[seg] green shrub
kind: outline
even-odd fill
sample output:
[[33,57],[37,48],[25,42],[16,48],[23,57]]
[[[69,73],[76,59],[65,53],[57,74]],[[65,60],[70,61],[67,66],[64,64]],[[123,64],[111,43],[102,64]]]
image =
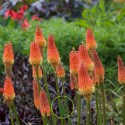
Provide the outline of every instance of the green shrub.
[[[85,29],[83,28],[78,28],[80,27],[73,25],[75,24],[68,23],[64,21],[62,20],[64,19],[53,18],[47,21],[44,21],[44,19],[42,23],[40,23],[40,26],[42,29],[43,34],[46,40],[47,40],[49,34],[52,33],[54,36],[55,42],[58,50],[61,57],[61,61],[67,66],[69,65],[69,53],[72,49],[73,46],[77,48],[75,49],[78,49],[78,45],[82,43],[83,37],[85,34]],[[4,46],[7,42],[8,41],[12,41],[13,45],[14,52],[15,54],[18,53],[22,55],[28,55],[29,57],[30,49],[30,42],[34,42],[35,30],[36,24],[37,26],[39,22],[37,21],[31,21],[29,22],[31,26],[30,29],[29,27],[25,33],[21,28],[14,29],[12,26],[13,22],[11,20],[11,24],[6,27],[0,26],[0,44],[1,42],[0,51],[0,57],[2,60],[2,57]],[[45,64],[46,71],[52,70],[50,66],[48,66],[46,59],[47,59],[46,48],[45,51],[44,57],[46,65]],[[2,65],[2,70],[3,68],[3,63],[1,59],[0,62],[0,69]],[[66,68],[67,71],[70,71],[68,70],[70,69]]]

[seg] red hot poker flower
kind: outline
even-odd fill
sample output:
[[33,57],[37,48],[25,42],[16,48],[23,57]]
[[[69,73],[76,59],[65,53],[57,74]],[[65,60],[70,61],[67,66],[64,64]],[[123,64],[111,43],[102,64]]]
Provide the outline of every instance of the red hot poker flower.
[[60,56],[56,47],[54,39],[52,34],[50,34],[48,38],[47,51],[47,59],[48,63],[52,66],[55,71],[57,67],[60,62]]
[[94,91],[94,85],[88,73],[87,68],[83,62],[80,62],[79,64],[78,73],[78,77],[79,89],[79,93],[82,94],[83,94],[84,98],[85,96],[86,101],[90,101],[92,96],[92,94]]
[[98,78],[99,79],[101,80],[101,77],[103,82],[104,82],[104,77],[105,71],[103,66],[96,51],[97,50],[92,50],[91,53],[92,53],[92,57],[94,64],[94,72],[95,74]]
[[43,115],[44,117],[46,113],[48,115],[46,116],[50,116],[50,112],[51,112],[50,106],[48,102],[46,94],[44,89],[41,89],[40,96],[40,105],[42,117]]
[[42,56],[43,55],[45,44],[46,46],[46,41],[43,35],[42,36],[42,32],[40,28],[38,27],[40,26],[37,26],[35,34],[36,35],[35,40],[37,42],[38,42]]
[[125,84],[125,69],[124,64],[120,56],[118,55],[117,59],[118,67],[118,80],[121,84]]
[[59,63],[56,70],[57,74],[57,77],[61,78],[65,77],[65,72],[63,67],[61,63]]
[[11,78],[5,78],[4,86],[4,90],[3,94],[5,102],[6,102],[9,107],[11,106],[13,99],[14,101],[15,95],[14,88],[13,87]]
[[34,99],[34,104],[35,106],[39,111],[40,107],[40,98],[38,89],[38,85],[36,80],[33,80],[33,85]]
[[74,77],[76,77],[78,73],[78,69],[79,59],[79,54],[77,50],[76,52],[74,47],[73,46],[73,51],[71,51],[69,55],[70,59],[70,72],[73,76],[74,74]]
[[34,66],[35,70],[38,71],[39,66],[43,59],[41,55],[38,43],[34,42],[31,42],[30,51],[30,56],[29,61],[32,66]]
[[3,56],[3,60],[5,68],[6,76],[11,77],[12,67],[13,62],[14,64],[14,55],[12,47],[12,43],[10,42],[7,43],[9,44],[5,44],[5,46]]
[[86,45],[88,50],[96,49],[97,47],[96,41],[95,41],[92,29],[90,28],[87,29],[86,38]]
[[90,57],[89,56],[88,50],[87,49],[85,45],[80,45],[79,48],[79,58],[81,62],[83,59],[83,63],[84,62],[86,66],[88,71],[92,71],[94,67],[94,65]]
[[94,85],[99,84],[99,80],[97,76],[95,74],[93,69],[92,74],[92,78],[93,84],[96,84]]

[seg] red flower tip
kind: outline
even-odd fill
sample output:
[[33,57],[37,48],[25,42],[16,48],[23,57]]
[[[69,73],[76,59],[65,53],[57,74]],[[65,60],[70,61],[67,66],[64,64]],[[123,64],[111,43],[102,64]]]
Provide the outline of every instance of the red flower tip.
[[34,99],[34,104],[35,106],[39,111],[40,107],[40,98],[38,88],[37,80],[33,80],[33,85]]
[[89,58],[89,54],[86,46],[84,45],[80,45],[79,48],[79,57],[80,61],[83,60],[83,61],[86,66],[88,71],[92,71],[94,67],[94,65],[90,57]]
[[65,77],[65,72],[63,67],[61,63],[59,63],[56,70],[57,74],[57,77],[61,78]]
[[95,41],[92,29],[90,28],[87,29],[86,38],[86,45],[88,50],[96,49],[97,47],[96,41]]
[[88,73],[87,68],[83,62],[80,62],[79,64],[78,73],[78,77],[79,89],[79,93],[82,94],[83,94],[84,98],[85,96],[86,101],[90,101],[92,96],[92,94],[94,91],[94,85]]
[[4,87],[4,92],[3,93],[4,99],[8,106],[11,106],[13,99],[14,101],[15,95],[14,88],[13,87],[11,78],[5,78]]
[[28,21],[26,18],[22,24],[22,28],[25,32],[26,31],[26,27],[30,27],[31,26]]
[[48,63],[52,66],[55,71],[57,67],[60,62],[60,56],[56,47],[54,39],[52,34],[50,34],[48,38],[47,51],[47,59]]
[[118,67],[118,80],[121,84],[125,84],[125,69],[124,64],[120,56],[118,55],[117,59]]
[[40,105],[42,117],[43,115],[44,117],[46,113],[48,115],[46,116],[50,116],[50,112],[51,112],[50,106],[48,102],[46,94],[44,89],[41,89],[40,96]]
[[97,50],[93,50],[91,51],[94,64],[94,72],[95,74],[98,78],[99,79],[101,80],[101,78],[104,83],[104,77],[105,71],[103,66],[100,60],[97,52],[95,51]]

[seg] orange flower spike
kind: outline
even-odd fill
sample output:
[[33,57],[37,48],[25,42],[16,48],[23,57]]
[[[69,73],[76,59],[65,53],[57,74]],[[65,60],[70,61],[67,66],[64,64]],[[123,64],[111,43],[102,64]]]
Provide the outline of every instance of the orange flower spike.
[[87,69],[89,72],[93,70],[94,66],[94,65],[90,57],[89,58],[89,54],[86,46],[84,45],[80,45],[79,48],[79,53],[80,57],[79,55],[80,62],[82,59],[85,64],[87,68]]
[[39,66],[43,59],[40,52],[39,46],[37,42],[31,42],[30,50],[30,54],[29,61],[32,66],[34,66],[35,70],[37,71]]
[[95,75],[99,78],[97,79],[101,80],[101,78],[104,83],[104,77],[105,71],[103,66],[101,62],[97,52],[95,51],[97,50],[93,50],[91,51],[94,65],[94,71]]
[[74,46],[73,49],[69,55],[70,59],[70,73],[74,75],[75,77],[78,73],[78,69],[79,59],[79,54],[77,50],[76,52]]
[[56,47],[54,39],[52,34],[50,34],[48,38],[47,51],[47,59],[48,63],[52,66],[55,71],[57,67],[60,62],[60,56]]
[[33,85],[34,99],[34,104],[37,109],[40,110],[40,98],[38,89],[38,85],[36,80],[33,80]]
[[70,75],[70,88],[73,89],[78,89],[78,85],[77,81],[73,75],[71,73]]
[[13,99],[14,101],[15,95],[14,88],[13,87],[11,78],[5,78],[4,86],[4,90],[3,94],[5,102],[6,102],[9,107],[11,106]]
[[36,35],[35,40],[37,42],[38,42],[42,56],[43,54],[44,48],[46,44],[46,41],[43,35],[42,34],[41,28],[40,30],[39,26],[37,26],[35,34]]
[[117,59],[118,67],[118,80],[121,84],[125,84],[125,69],[124,64],[120,56],[118,55]]
[[7,43],[9,44],[5,44],[5,46],[3,56],[3,60],[5,68],[6,76],[11,77],[12,69],[12,65],[14,62],[14,55],[12,47],[12,43],[10,42]]
[[57,77],[61,78],[65,77],[65,71],[61,63],[59,63],[56,70],[57,74]]
[[[35,72],[34,66],[32,72],[34,78],[37,79],[36,70]],[[40,79],[42,76],[42,71],[40,67],[38,69],[38,73]]]
[[79,89],[79,93],[82,94],[83,94],[84,98],[85,96],[86,101],[90,101],[92,97],[92,93],[94,92],[94,85],[88,73],[87,68],[83,62],[83,61],[79,63],[78,73],[78,77]]
[[49,115],[50,117],[50,113],[51,111],[50,106],[48,102],[46,94],[44,89],[41,89],[40,96],[40,104],[41,108],[40,106],[41,110],[41,115],[44,116],[45,116],[46,113],[48,117]]
[[94,69],[92,72],[92,80],[93,84],[96,84],[94,85],[99,84],[99,79],[95,76]]
[[3,88],[0,88],[0,94],[3,94],[4,90]]
[[89,28],[87,29],[86,38],[86,45],[88,50],[96,49],[97,47],[97,45],[94,37],[93,32],[91,28]]

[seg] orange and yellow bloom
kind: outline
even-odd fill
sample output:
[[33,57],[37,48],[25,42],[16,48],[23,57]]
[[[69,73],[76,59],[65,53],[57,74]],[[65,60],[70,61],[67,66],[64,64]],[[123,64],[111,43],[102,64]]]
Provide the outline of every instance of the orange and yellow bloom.
[[118,67],[118,80],[121,84],[125,84],[125,69],[124,64],[120,56],[118,55],[117,59]]
[[104,77],[105,71],[103,66],[101,62],[97,52],[95,51],[97,50],[92,50],[91,53],[92,53],[92,57],[94,64],[94,71],[95,75],[99,78],[97,79],[101,80],[101,78],[104,83]]
[[91,76],[92,74],[92,80],[93,84],[96,84],[94,85],[99,84],[99,80],[97,76],[95,74],[93,69]]
[[74,48],[73,47],[73,51],[71,51],[69,55],[70,59],[70,73],[76,77],[78,73],[78,69],[79,59],[79,54],[77,50],[76,52]]
[[38,42],[42,56],[43,54],[44,48],[46,44],[46,41],[43,35],[42,36],[42,32],[40,28],[38,27],[40,26],[37,26],[35,34],[35,38],[34,38],[36,42]]
[[54,39],[52,34],[50,34],[48,38],[47,51],[47,59],[48,63],[52,66],[55,71],[56,71],[56,69],[58,65],[60,62],[60,56],[56,47]]
[[5,44],[5,46],[3,56],[3,60],[5,68],[6,75],[7,77],[11,77],[12,67],[13,62],[14,64],[14,55],[12,47],[12,43],[10,42],[7,43],[9,44]]
[[57,74],[57,77],[61,78],[65,77],[65,71],[61,63],[59,63],[56,70]]
[[87,69],[89,72],[93,70],[94,66],[94,65],[90,57],[89,58],[89,54],[86,46],[84,45],[80,45],[79,48],[79,57],[80,61],[82,61],[82,59],[85,64],[87,68]]
[[45,114],[48,116],[50,116],[50,112],[51,112],[50,106],[48,102],[46,94],[44,89],[41,89],[40,96],[40,101],[41,115],[44,116],[45,116]]
[[78,79],[79,89],[79,93],[83,95],[85,97],[86,101],[90,101],[92,96],[92,94],[94,91],[94,85],[88,73],[87,68],[83,62],[81,62],[79,63],[78,74]]
[[40,107],[40,97],[38,89],[38,85],[36,80],[33,80],[33,85],[34,99],[34,104],[35,106],[39,111]]
[[4,87],[4,92],[3,93],[4,99],[8,106],[11,106],[13,99],[14,101],[15,95],[14,88],[13,87],[11,78],[5,78]]
[[88,50],[96,49],[97,47],[97,45],[94,37],[93,32],[91,28],[89,28],[87,29],[86,38],[86,45]]

